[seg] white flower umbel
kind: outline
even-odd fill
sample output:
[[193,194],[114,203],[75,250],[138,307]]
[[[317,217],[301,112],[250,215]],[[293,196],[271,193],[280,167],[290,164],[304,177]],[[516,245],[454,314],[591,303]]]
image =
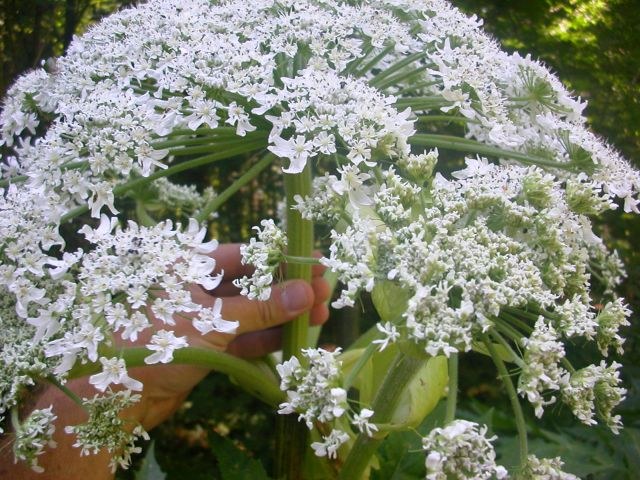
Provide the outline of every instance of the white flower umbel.
[[486,438],[487,427],[463,420],[455,420],[443,428],[435,428],[422,440],[423,448],[426,453],[427,480],[479,480],[496,478],[501,479],[507,478],[507,472],[505,468],[495,463],[495,452],[491,443],[496,437]]
[[338,273],[338,278],[346,287],[341,293],[340,298],[332,303],[333,308],[341,308],[354,305],[356,297],[361,290],[372,291],[374,284],[374,273],[370,267],[375,261],[373,246],[375,231],[375,223],[367,218],[361,218],[355,217],[353,226],[348,227],[342,234],[333,229],[332,234],[332,244],[330,248],[330,257],[321,259],[321,263]]
[[348,408],[346,392],[341,386],[341,379],[340,361],[336,358],[340,350],[332,352],[321,349],[308,349],[303,351],[303,355],[308,359],[309,364],[307,368],[302,367],[295,356],[276,367],[281,379],[280,389],[287,393],[287,402],[280,403],[279,414],[299,413],[299,420],[304,420],[308,428],[312,430],[314,421],[329,422],[342,416]]
[[594,418],[597,412],[598,417],[616,434],[621,430],[622,424],[620,415],[613,415],[611,411],[625,399],[626,390],[620,386],[620,364],[614,361],[609,367],[604,360],[598,365],[591,365],[571,374],[570,378],[562,388],[562,399],[571,409],[574,414],[584,423],[588,425],[593,425],[597,423]]
[[305,199],[298,195],[295,196],[296,205],[293,207],[299,211],[301,215],[304,219],[317,221],[330,225],[334,225],[344,213],[346,200],[344,196],[338,193],[333,187],[338,181],[337,176],[326,174],[322,176],[315,177],[313,181],[313,195]]
[[262,228],[256,226],[252,228],[257,232],[258,239],[251,238],[249,244],[241,245],[240,250],[243,264],[250,264],[256,267],[251,277],[244,277],[234,280],[234,284],[241,289],[241,294],[253,299],[264,301],[270,299],[271,285],[274,279],[274,274],[280,266],[287,244],[287,239],[285,233],[275,225],[274,220],[261,220]]
[[561,461],[560,457],[552,458],[538,458],[534,455],[529,455],[527,464],[519,478],[526,479],[555,480],[579,480],[579,477],[562,471],[563,462]]
[[631,311],[626,305],[622,299],[617,299],[607,303],[598,314],[595,320],[598,324],[596,339],[598,347],[603,355],[607,357],[609,348],[613,348],[620,356],[624,351],[622,346],[625,340],[619,334],[619,328],[631,325],[628,319],[631,315]]
[[[332,231],[330,253],[322,262],[336,272],[344,286],[334,307],[354,306],[361,291],[372,292],[378,281],[391,281],[409,296],[396,330],[384,324],[383,347],[398,337],[412,341],[432,356],[468,350],[499,321],[511,322],[508,341],[525,348],[525,369],[519,391],[530,398],[541,415],[547,390],[559,390],[564,373],[556,363],[565,355],[559,336],[593,338],[603,352],[622,349],[618,329],[629,317],[623,303],[604,298],[605,308],[594,318],[592,279],[602,278],[609,298],[623,275],[619,258],[593,233],[590,217],[618,205],[625,211],[639,213],[640,176],[618,153],[586,129],[583,107],[542,64],[520,54],[507,54],[480,29],[481,21],[463,15],[446,1],[376,0],[355,5],[333,0],[270,1],[151,0],[114,14],[75,39],[53,69],[34,69],[10,87],[0,115],[0,186],[0,298],[8,300],[0,315],[1,330],[13,332],[2,346],[0,415],[20,401],[20,390],[51,373],[62,380],[76,362],[98,362],[101,345],[118,335],[125,340],[152,337],[148,362],[168,362],[185,341],[168,334],[170,326],[187,318],[200,332],[233,331],[235,323],[220,318],[221,304],[206,309],[193,301],[190,288],[214,289],[221,281],[210,254],[217,242],[205,240],[206,228],[192,220],[185,229],[165,220],[152,227],[115,219],[128,214],[131,194],[141,219],[164,212],[145,193],[165,204],[177,199],[176,217],[203,208],[190,188],[180,188],[156,177],[173,173],[189,164],[270,149],[288,176],[309,167],[328,173],[316,181],[313,196],[294,197],[303,218],[326,222]],[[283,235],[265,223],[242,254],[258,267],[254,276],[237,283],[248,296],[266,300],[285,245]],[[447,139],[447,145],[496,153],[489,159],[470,155],[464,168],[447,178],[435,171],[434,133],[445,133],[429,118],[444,115],[464,123],[465,139]],[[337,383],[309,393],[305,401],[312,406],[314,393],[326,395],[326,418],[339,416],[343,396]],[[100,219],[100,226],[82,226],[83,250],[68,251],[79,242],[63,236],[72,220],[82,222],[82,211]],[[515,328],[531,329],[539,309],[548,321],[521,343]],[[115,378],[128,383],[115,364],[113,374],[94,378],[101,388]],[[508,319],[506,315],[534,306],[534,313]],[[304,376],[289,379],[293,393]],[[12,343],[21,329],[30,335]],[[308,416],[314,422],[323,409]]]
[[585,304],[584,300],[577,295],[566,301],[555,309],[555,313],[559,314],[559,320],[557,324],[558,331],[568,338],[582,336],[592,340],[595,336],[598,325],[595,319],[596,315],[590,308],[589,303]]
[[[174,325],[178,316],[188,316],[200,331],[234,331],[237,324],[223,319],[220,314],[222,299],[211,308],[194,303],[191,296],[191,289],[194,284],[207,289],[215,289],[221,280],[223,274],[211,275],[217,263],[209,254],[217,247],[217,241],[205,241],[206,230],[192,219],[185,230],[169,221],[161,222],[153,227],[143,227],[129,220],[126,229],[120,228],[116,220],[103,215],[100,224],[94,230],[86,224],[80,231],[95,247],[83,256],[77,267],[78,295],[72,308],[50,312],[30,321],[38,326],[39,331],[55,331],[56,326],[64,323],[67,329],[63,336],[50,340],[46,346],[46,356],[60,359],[56,374],[63,374],[71,368],[77,359],[98,360],[97,346],[113,333],[119,332],[123,340],[135,340],[141,332],[154,328],[149,313],[164,324]],[[148,358],[157,361],[169,362],[174,349],[186,346],[185,339],[178,341],[158,332],[147,347],[158,352]],[[106,389],[105,377],[95,381]]]
[[[2,335],[0,335],[0,355],[1,359],[0,376],[0,415],[4,415],[10,408],[19,408],[25,392],[36,384],[36,379],[49,375],[54,366],[54,362],[45,358],[43,340],[33,341],[33,337],[38,333],[34,326],[27,324],[16,313],[14,304],[10,295],[1,295],[0,300],[0,323],[2,327]],[[50,305],[47,310],[54,311],[58,308],[62,308],[61,305]]]
[[97,395],[90,399],[84,399],[83,404],[88,413],[89,417],[86,423],[66,427],[64,432],[75,435],[74,447],[80,448],[81,455],[95,454],[104,449],[112,455],[110,466],[113,472],[119,467],[125,468],[129,466],[132,454],[140,452],[142,448],[135,446],[135,441],[139,438],[148,440],[148,434],[138,425],[131,429],[127,423],[120,415],[121,411],[139,401],[140,395],[132,395],[129,390],[114,392],[109,390],[102,396]]
[[38,463],[38,457],[44,453],[47,447],[52,448],[56,448],[56,443],[52,438],[55,431],[55,427],[54,423],[57,417],[52,410],[52,405],[47,408],[35,410],[21,423],[17,427],[14,432],[15,438],[13,446],[14,455],[17,462],[19,460],[26,462],[35,472],[41,473],[45,470]]
[[526,398],[534,406],[536,416],[541,417],[544,411],[544,406],[552,404],[556,401],[556,396],[544,399],[543,394],[549,391],[559,391],[566,383],[566,371],[558,365],[565,355],[564,347],[552,326],[546,323],[543,318],[539,318],[535,325],[534,331],[529,338],[523,338],[522,343],[525,349],[524,358],[524,365],[518,381],[518,393]]

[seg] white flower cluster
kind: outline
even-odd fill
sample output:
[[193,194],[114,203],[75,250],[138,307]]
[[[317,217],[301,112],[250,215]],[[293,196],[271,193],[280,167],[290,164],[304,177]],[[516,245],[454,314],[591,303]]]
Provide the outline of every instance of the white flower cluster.
[[[469,350],[476,333],[486,331],[504,306],[518,307],[532,303],[557,311],[556,316],[562,316],[563,333],[568,336],[580,335],[592,339],[600,330],[590,312],[589,279],[585,265],[593,242],[601,242],[593,234],[585,218],[571,211],[563,199],[561,184],[537,168],[499,167],[483,160],[467,159],[467,169],[454,173],[458,180],[449,181],[440,176],[434,177],[430,188],[418,189],[417,185],[404,179],[393,169],[377,172],[381,182],[362,181],[358,188],[372,200],[372,206],[353,208],[351,225],[342,231],[333,231],[329,257],[321,262],[337,272],[345,287],[335,306],[353,305],[360,290],[371,291],[377,279],[391,279],[411,293],[404,316],[406,333],[433,355]],[[573,292],[572,309],[555,304],[566,292]],[[327,192],[325,188],[317,207],[327,204]],[[303,200],[306,208],[313,208],[313,195]],[[590,318],[589,325],[580,326]]]
[[578,419],[589,426],[597,423],[594,418],[596,411],[603,421],[616,435],[622,427],[621,416],[612,414],[612,410],[625,399],[626,389],[620,387],[620,370],[621,364],[614,362],[609,366],[602,360],[599,365],[590,365],[572,374],[562,389],[562,399],[571,409]]
[[522,371],[519,378],[518,389],[520,395],[525,396],[534,407],[536,416],[541,417],[545,406],[556,402],[556,396],[549,397],[548,392],[560,392],[562,401],[568,405],[579,420],[587,425],[594,425],[598,422],[594,419],[596,412],[601,419],[615,434],[622,428],[621,416],[612,414],[613,409],[623,401],[627,391],[620,386],[619,370],[621,365],[614,361],[609,367],[604,360],[598,365],[590,365],[571,374],[560,365],[565,356],[565,350],[554,328],[541,317],[536,323],[534,331],[529,338],[522,338],[522,346],[525,348]]
[[334,187],[338,182],[337,176],[326,174],[323,176],[318,176],[313,179],[313,197],[304,198],[298,194],[294,198],[297,204],[293,207],[300,212],[302,218],[332,225],[338,222],[345,209],[345,200],[341,195],[337,195]]
[[340,387],[341,381],[340,361],[336,358],[340,350],[332,352],[321,349],[307,349],[302,352],[309,363],[309,368],[303,367],[295,356],[276,367],[281,379],[280,388],[287,393],[287,402],[281,403],[279,414],[300,413],[300,420],[304,420],[308,428],[312,430],[314,421],[329,422],[342,416],[348,408],[347,401],[347,392]]
[[8,295],[1,295],[0,300],[0,319],[2,326],[2,336],[0,336],[0,350],[2,357],[2,364],[0,370],[0,420],[4,418],[4,414],[10,409],[18,406],[26,390],[30,387],[34,386],[38,377],[46,376],[51,370],[53,362],[44,356],[44,345],[40,342],[32,342],[35,330],[31,325],[25,325],[24,320],[18,317],[15,311],[15,304]]
[[[206,307],[193,302],[189,288],[193,285],[199,285],[209,290],[213,289],[221,282],[222,274],[211,276],[216,261],[207,255],[217,247],[217,241],[202,243],[206,232],[193,219],[183,232],[179,224],[175,230],[171,221],[162,222],[154,227],[142,227],[130,221],[127,229],[120,229],[115,221],[103,215],[99,226],[95,230],[85,225],[80,231],[95,247],[83,256],[76,276],[80,284],[77,298],[71,308],[54,316],[50,310],[38,310],[38,315],[28,319],[47,337],[52,337],[45,348],[48,357],[61,357],[60,363],[54,372],[60,375],[69,370],[78,358],[98,361],[98,345],[116,331],[123,340],[135,341],[142,331],[155,328],[148,317],[147,305],[161,325],[174,325],[178,316],[188,317],[202,334],[210,331],[233,332],[238,323],[224,320],[220,314],[221,305]],[[148,348],[157,352],[146,358],[147,363],[170,361],[174,349],[187,346],[186,342],[161,329],[151,339]],[[110,374],[95,380],[104,389],[106,379],[125,379],[118,375]],[[63,336],[56,336],[63,322],[67,324]]]
[[615,301],[606,303],[595,319],[598,325],[596,341],[601,353],[606,357],[608,354],[608,349],[613,348],[620,356],[623,352],[622,346],[625,340],[619,334],[619,329],[630,325],[628,319],[632,312],[625,304],[622,299],[616,299]]
[[[205,231],[193,220],[185,230],[167,221],[152,227],[142,227],[130,221],[126,229],[121,229],[116,220],[103,215],[95,230],[86,225],[81,230],[93,249],[86,252],[65,253],[60,260],[46,260],[52,268],[41,265],[30,269],[3,263],[2,314],[3,339],[0,344],[3,362],[0,372],[0,414],[19,404],[26,387],[33,385],[36,379],[54,375],[61,381],[77,361],[101,362],[103,370],[89,379],[99,391],[104,391],[114,384],[141,391],[143,384],[129,377],[123,359],[99,357],[99,344],[111,342],[114,334],[127,341],[136,341],[144,330],[156,331],[159,324],[173,325],[179,317],[184,317],[203,333],[214,331],[233,332],[238,324],[221,318],[221,299],[210,309],[192,302],[190,289],[198,285],[211,289],[220,282],[222,274],[211,276],[216,263],[208,254],[216,248],[217,242],[204,242]],[[161,329],[152,335],[147,347],[154,352],[145,359],[146,363],[169,362],[175,349],[187,346],[185,339]]]
[[52,438],[55,431],[54,421],[57,417],[52,410],[52,405],[47,408],[35,410],[14,430],[15,437],[13,448],[15,459],[26,462],[33,470],[39,473],[45,471],[38,463],[38,456],[42,455],[47,447],[52,448],[56,447],[56,443]]
[[544,458],[540,459],[533,455],[528,455],[528,462],[520,477],[524,479],[549,480],[579,480],[579,477],[562,471],[563,462],[561,461],[560,457],[552,458]]
[[[336,459],[338,447],[350,439],[348,433],[334,426],[350,409],[347,400],[347,392],[341,386],[341,361],[337,358],[340,353],[340,348],[332,352],[320,348],[302,350],[308,366],[303,366],[295,356],[276,366],[281,379],[280,388],[287,393],[287,401],[280,404],[279,414],[299,413],[299,420],[304,420],[309,429],[313,429],[315,421],[334,425],[329,435],[323,437],[323,442],[315,442],[311,445],[317,455]],[[351,414],[351,423],[357,430],[371,437],[379,428],[368,420],[375,414],[371,409],[362,408],[360,412]]]
[[127,429],[127,421],[121,417],[121,411],[139,401],[140,396],[131,394],[130,390],[114,392],[108,390],[104,396],[97,395],[90,399],[84,399],[83,404],[88,413],[89,418],[86,423],[65,427],[65,433],[74,434],[76,439],[74,446],[80,448],[81,455],[95,454],[104,449],[112,455],[110,466],[113,472],[119,467],[127,468],[131,460],[131,455],[141,451],[140,447],[134,446],[137,438],[150,439],[147,433],[139,424],[129,431]]
[[[401,177],[409,163],[401,161],[402,169],[376,170],[376,173],[351,182],[352,190],[334,189],[332,196],[349,197],[351,224],[341,231],[333,231],[329,257],[321,261],[336,272],[345,286],[335,306],[353,305],[360,291],[373,291],[376,282],[391,280],[409,293],[402,321],[377,327],[386,338],[376,341],[383,346],[404,336],[420,344],[430,356],[469,350],[482,332],[490,330],[505,308],[539,306],[546,317],[540,316],[533,329],[522,333],[529,337],[512,338],[524,352],[518,391],[533,404],[537,416],[542,416],[545,406],[557,400],[550,392],[564,392],[572,378],[561,364],[565,356],[563,338],[580,338],[597,342],[603,354],[611,346],[619,351],[623,341],[618,332],[630,313],[621,300],[609,301],[598,315],[592,307],[589,270],[596,262],[590,255],[605,248],[594,234],[586,217],[572,210],[565,197],[561,182],[536,167],[495,166],[482,159],[468,158],[466,168],[453,174],[456,180],[450,181],[438,175],[423,189]],[[313,195],[298,203],[309,210],[338,201],[329,196],[325,187],[316,206]],[[623,395],[614,395],[611,404],[601,415],[605,423],[615,429],[616,422],[610,420],[611,406],[619,404]],[[595,383],[583,385],[593,397]],[[366,197],[372,202],[354,202],[352,197]]]
[[536,416],[542,417],[544,406],[555,403],[556,397],[545,399],[542,394],[548,391],[557,391],[565,384],[567,371],[558,365],[565,356],[564,346],[553,327],[540,318],[536,323],[534,330],[530,337],[521,339],[525,349],[524,358],[524,365],[519,378],[518,389],[519,394],[526,397],[534,407]]
[[233,281],[234,285],[241,289],[241,294],[253,299],[264,301],[269,300],[271,293],[271,285],[274,279],[274,273],[278,270],[287,246],[286,234],[276,226],[274,220],[261,220],[262,229],[256,226],[252,227],[257,233],[258,240],[251,238],[249,244],[245,244],[240,247],[242,264],[250,264],[256,267],[251,277],[244,276]]
[[340,281],[346,286],[341,292],[340,298],[331,304],[335,308],[352,307],[358,294],[361,290],[372,291],[375,279],[374,271],[371,267],[375,260],[372,244],[376,234],[375,224],[373,220],[356,216],[352,226],[347,227],[344,233],[339,233],[334,230],[331,234],[332,243],[330,247],[330,257],[321,259],[321,263],[338,273]]
[[[216,263],[208,256],[216,242],[204,242],[206,230],[192,220],[184,231],[166,220],[151,228],[133,222],[117,229],[118,196],[153,178],[162,203],[178,199],[194,212],[202,207],[191,188],[179,188],[157,178],[185,161],[205,162],[267,148],[283,160],[286,174],[332,160],[338,169],[318,179],[314,196],[294,198],[303,217],[336,225],[326,265],[337,272],[345,287],[334,307],[353,306],[360,291],[372,292],[377,280],[392,281],[410,294],[401,323],[381,327],[389,341],[406,336],[434,355],[470,350],[480,334],[491,329],[507,307],[542,309],[545,322],[524,345],[532,358],[549,350],[556,361],[563,355],[559,336],[595,340],[603,353],[620,350],[623,340],[617,332],[630,314],[622,301],[609,302],[597,316],[592,308],[591,271],[605,279],[605,293],[610,294],[622,275],[619,261],[592,232],[589,217],[624,202],[624,210],[639,213],[640,174],[585,128],[581,99],[575,100],[545,67],[529,58],[505,53],[481,29],[477,18],[467,18],[446,1],[380,0],[347,4],[335,0],[273,1],[150,0],[140,6],[118,12],[73,41],[66,56],[20,78],[9,91],[0,116],[0,294],[11,308],[1,308],[0,326],[22,324],[31,338],[2,345],[0,415],[19,401],[20,390],[45,373],[63,378],[76,361],[102,362],[103,370],[92,378],[101,391],[115,383],[138,389],[118,358],[101,357],[97,348],[115,335],[134,342],[144,330],[153,329],[146,363],[169,362],[186,341],[165,327],[186,316],[200,332],[232,332],[238,324],[221,319],[221,300],[208,309],[192,301],[190,285],[214,289],[222,276],[210,276]],[[478,146],[502,160],[500,166],[474,157],[449,180],[434,172],[438,150],[415,154],[418,146],[433,147],[433,135],[415,131],[442,115],[465,121],[467,138],[444,142],[469,151]],[[273,275],[286,245],[283,234],[266,220],[242,256],[258,267],[253,277],[237,283],[250,298],[268,299]],[[541,410],[544,390],[562,388],[560,372],[523,372],[522,390]],[[309,422],[337,417],[343,401],[337,385],[310,391],[306,401],[313,411],[312,395],[324,393],[328,409],[302,415]],[[98,228],[82,227],[88,244],[79,250],[59,233],[85,210],[100,221]],[[333,456],[344,437],[338,431],[316,450]],[[612,405],[621,398],[613,365],[608,373]],[[291,385],[306,385],[297,366],[289,365]],[[371,432],[364,409],[354,421],[357,427]]]
[[495,463],[495,452],[491,443],[496,437],[486,438],[487,427],[464,420],[455,420],[443,428],[434,428],[427,437],[423,438],[423,449],[427,452],[425,464],[427,469],[426,480],[486,480],[494,478],[501,479],[507,478],[507,472],[505,468]]

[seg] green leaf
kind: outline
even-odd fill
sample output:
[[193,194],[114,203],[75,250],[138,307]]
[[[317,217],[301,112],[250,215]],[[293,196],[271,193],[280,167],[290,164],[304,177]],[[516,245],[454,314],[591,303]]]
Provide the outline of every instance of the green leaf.
[[231,440],[216,434],[210,437],[211,448],[216,457],[222,480],[270,480],[260,461],[248,456],[247,453],[238,448]]
[[383,280],[375,284],[371,295],[373,303],[378,313],[383,321],[389,321],[393,322],[401,316],[407,308],[408,296],[408,291],[390,280]]
[[448,382],[447,359],[443,356],[431,357],[415,375],[406,387],[390,422],[396,425],[405,425],[415,427],[422,423],[424,419],[437,405],[443,396]]
[[152,441],[142,462],[140,469],[135,476],[135,480],[165,480],[166,474],[161,469],[155,457],[155,442]]

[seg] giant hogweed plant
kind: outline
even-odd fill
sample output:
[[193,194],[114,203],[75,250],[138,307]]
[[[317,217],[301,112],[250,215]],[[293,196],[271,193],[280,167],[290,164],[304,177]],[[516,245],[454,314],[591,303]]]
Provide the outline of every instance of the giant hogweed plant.
[[[640,177],[616,151],[586,129],[583,107],[544,66],[528,57],[506,53],[480,29],[480,20],[467,17],[444,1],[379,0],[366,2],[153,0],[107,18],[72,43],[66,55],[20,78],[8,92],[0,118],[2,151],[1,210],[2,369],[0,373],[0,409],[14,437],[14,456],[39,470],[38,458],[51,443],[56,412],[49,407],[23,417],[17,412],[32,385],[47,382],[64,390],[66,380],[88,374],[97,396],[78,400],[90,414],[87,424],[66,426],[82,454],[108,447],[115,467],[127,465],[144,430],[127,428],[117,412],[136,401],[144,385],[128,376],[128,367],[173,362],[199,363],[231,375],[246,390],[278,408],[278,475],[298,479],[306,444],[321,459],[326,477],[365,478],[376,465],[376,450],[389,432],[414,428],[446,397],[446,419],[423,438],[426,479],[576,478],[563,472],[560,458],[539,459],[529,453],[522,403],[531,405],[539,418],[551,404],[562,403],[585,425],[604,423],[616,434],[623,425],[613,410],[625,397],[618,364],[605,358],[623,348],[619,328],[628,324],[629,309],[614,292],[624,273],[619,260],[592,231],[591,218],[611,209],[638,212]],[[171,331],[174,321],[191,321],[199,332],[234,332],[238,322],[223,318],[224,300],[209,309],[192,302],[190,285],[214,290],[222,276],[213,276],[215,240],[205,241],[207,221],[232,194],[273,164],[281,167],[286,189],[286,227],[264,219],[241,253],[256,273],[236,281],[243,294],[257,301],[268,299],[276,268],[284,261],[290,278],[309,278],[312,262],[322,262],[340,281],[335,308],[353,308],[362,292],[370,292],[381,321],[346,351],[319,349],[304,317],[286,327],[282,362],[269,373],[261,366],[218,352],[199,350]],[[519,436],[520,465],[499,466],[486,426],[455,418],[459,355],[472,350],[491,356],[509,397]],[[171,182],[174,174],[242,156],[254,159],[254,164],[220,195]],[[603,357],[590,365],[576,364],[566,355],[565,342],[593,342]],[[330,229],[330,246],[319,261],[312,256],[314,223]],[[157,218],[161,203],[181,208],[183,220]],[[145,347],[121,348],[122,341],[136,340],[144,332],[150,340]],[[456,170],[438,160],[444,153],[460,162]],[[131,218],[126,218],[123,201],[136,203]],[[457,124],[462,135],[446,134]]]

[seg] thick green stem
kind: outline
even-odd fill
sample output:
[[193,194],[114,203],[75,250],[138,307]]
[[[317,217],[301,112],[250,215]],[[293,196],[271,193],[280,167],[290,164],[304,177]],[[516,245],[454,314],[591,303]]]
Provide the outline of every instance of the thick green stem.
[[[451,102],[446,100],[440,96],[427,96],[425,97],[412,97],[400,98],[396,101],[395,105],[398,110],[401,110],[409,107],[414,111],[428,110],[447,106],[451,106]],[[419,134],[423,136],[427,134]],[[419,135],[415,135],[412,139]]]
[[[424,363],[424,359],[418,359],[399,352],[393,361],[372,403],[372,408],[375,413],[371,421],[377,424],[385,424],[390,423],[404,389]],[[361,480],[373,455],[384,438],[372,438],[365,434],[359,434],[342,468],[339,476],[339,480]]]
[[372,343],[367,346],[358,359],[356,363],[346,377],[343,383],[343,387],[347,390],[349,390],[353,384],[362,369],[371,358],[372,356],[380,347],[376,344]]
[[[296,204],[294,197],[298,195],[305,196],[311,194],[311,171],[309,165],[299,174],[285,176],[285,184],[287,204],[287,229],[288,245],[287,254],[296,257],[311,257],[313,249],[313,223],[303,219],[298,211],[290,207]],[[283,335],[283,358],[287,359],[294,355],[300,357],[300,350],[307,347],[308,313],[285,325]],[[307,264],[292,263],[287,265],[287,279],[296,279],[311,280],[311,265]]]
[[454,420],[457,407],[458,381],[458,368],[459,358],[457,352],[450,355],[448,362],[448,376],[449,376],[445,418],[444,423],[447,424]]
[[[377,88],[382,88],[387,86],[392,83],[385,82],[385,80],[391,78],[394,74],[415,61],[419,60],[425,56],[426,52],[417,52],[406,57],[400,61],[382,71],[369,81],[370,85]],[[402,79],[396,76],[394,79]]]
[[[521,368],[525,368],[526,365],[518,353],[516,353],[508,342],[497,330],[490,331],[491,336],[498,342],[511,357],[516,365]],[[515,345],[519,345],[519,341],[514,340]]]
[[[313,246],[313,223],[303,219],[298,211],[291,208],[296,203],[294,199],[296,195],[307,196],[311,191],[311,184],[312,178],[310,166],[308,164],[301,173],[294,175],[285,175],[285,183],[287,206],[287,225],[288,247],[287,254],[296,257],[311,257]],[[302,479],[302,464],[307,444],[307,430],[305,425],[297,420],[297,415],[278,416],[276,439],[276,477],[291,480]],[[301,349],[308,347],[309,314],[303,314],[291,322],[285,325],[283,329],[283,359],[288,359],[293,356],[297,356],[302,362]],[[311,264],[289,263],[286,270],[287,279],[300,279],[311,281]]]
[[520,468],[523,468],[527,464],[528,451],[527,430],[523,412],[519,401],[517,393],[504,362],[499,355],[494,345],[489,338],[487,334],[483,334],[482,338],[485,345],[490,354],[502,381],[505,386],[514,414],[519,440],[519,446]]
[[[180,365],[193,365],[209,368],[228,375],[236,381],[240,387],[257,398],[272,406],[277,405],[286,399],[285,395],[279,388],[277,379],[266,374],[264,370],[250,362],[226,353],[213,350],[191,347],[187,347],[175,351],[171,364]],[[142,366],[155,367],[146,365],[144,358],[154,353],[143,347],[124,348],[100,353],[116,355],[124,359],[128,368]],[[68,378],[76,378],[100,371],[99,364],[82,364],[72,370]]]
[[290,264],[293,263],[297,264],[316,265],[321,264],[317,258],[288,255],[283,256],[284,261]]

